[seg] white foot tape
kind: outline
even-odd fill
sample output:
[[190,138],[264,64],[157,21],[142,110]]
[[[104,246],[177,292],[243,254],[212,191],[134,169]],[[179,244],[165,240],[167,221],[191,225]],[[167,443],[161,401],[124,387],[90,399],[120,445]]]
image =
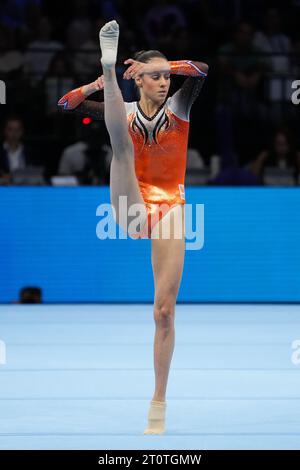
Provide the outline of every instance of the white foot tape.
[[113,67],[116,63],[118,47],[119,29],[119,24],[114,20],[105,24],[101,29],[99,33],[100,48],[102,53],[101,62],[103,66],[108,68]]

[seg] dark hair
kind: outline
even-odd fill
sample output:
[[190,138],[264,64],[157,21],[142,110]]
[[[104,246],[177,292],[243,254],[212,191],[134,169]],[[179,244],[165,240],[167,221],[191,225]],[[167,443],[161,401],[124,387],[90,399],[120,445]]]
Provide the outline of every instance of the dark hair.
[[272,137],[270,148],[271,157],[271,161],[275,163],[276,159],[275,158],[276,154],[275,149],[275,141],[278,135],[282,135],[285,137],[288,147],[287,160],[291,166],[296,166],[297,164],[296,159],[297,161],[297,154],[294,136],[291,130],[287,127],[278,127],[275,131]]
[[5,132],[7,126],[9,122],[15,121],[19,122],[21,125],[23,130],[26,130],[24,129],[25,127],[24,122],[21,116],[16,114],[9,114],[11,115],[7,116],[1,126],[0,132],[2,133]]
[[12,114],[8,115],[5,119],[4,123],[4,127],[6,126],[8,122],[15,121],[19,121],[24,127],[24,122],[21,116],[17,114]]
[[295,149],[294,137],[292,132],[291,131],[288,127],[283,127],[281,126],[276,129],[272,137],[272,141],[271,144],[273,151],[275,146],[275,141],[278,135],[280,134],[284,136],[289,147],[290,151],[294,151]]
[[136,60],[140,62],[146,63],[153,58],[162,58],[166,60],[168,60],[166,56],[164,54],[157,50],[151,50],[145,51],[147,50],[142,50],[140,51],[139,51],[134,54],[134,60]]
[[30,303],[34,304],[38,303],[42,303],[42,292],[41,288],[37,287],[23,287],[20,291],[19,297],[20,299],[20,303],[22,304],[26,304]]
[[[147,50],[143,50],[136,52],[133,57],[134,59],[135,60],[140,62],[147,63],[153,58],[161,58],[167,60],[168,60],[166,56],[164,54],[157,50],[151,50],[145,51]],[[140,92],[138,87],[135,83],[135,89],[138,96],[139,99],[140,97]]]

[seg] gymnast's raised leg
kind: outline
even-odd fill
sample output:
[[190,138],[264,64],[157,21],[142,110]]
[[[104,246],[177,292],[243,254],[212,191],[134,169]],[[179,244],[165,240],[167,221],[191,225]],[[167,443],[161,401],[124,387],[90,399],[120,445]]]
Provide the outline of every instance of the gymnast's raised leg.
[[[119,32],[119,27],[117,21],[111,21],[102,27],[99,34],[100,46],[102,54],[101,61],[103,69],[104,83],[104,97],[105,109],[104,116],[105,122],[110,138],[113,154],[110,172],[110,192],[111,202],[116,212],[116,221],[123,229],[122,222],[125,219],[125,215],[119,206],[120,196],[127,196],[127,204],[128,208],[135,204],[139,204],[138,209],[139,220],[141,228],[147,220],[147,211],[139,187],[135,172],[134,157],[134,149],[132,140],[128,130],[126,111],[122,95],[117,82],[115,67],[117,55]],[[126,227],[132,221],[131,217],[126,213]]]

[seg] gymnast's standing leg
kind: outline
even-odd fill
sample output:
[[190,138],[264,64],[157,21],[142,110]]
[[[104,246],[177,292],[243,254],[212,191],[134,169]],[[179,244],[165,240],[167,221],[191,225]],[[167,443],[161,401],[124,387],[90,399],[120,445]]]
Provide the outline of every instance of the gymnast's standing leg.
[[[155,289],[154,308],[155,333],[154,344],[154,353],[155,387],[148,414],[148,424],[143,434],[161,434],[165,431],[166,399],[166,395],[169,372],[174,349],[175,339],[175,307],[183,270],[185,251],[184,226],[184,205],[175,205],[160,221],[153,229],[152,234],[158,237],[151,240],[152,262]],[[170,224],[170,237],[165,239],[159,235],[160,231]]]

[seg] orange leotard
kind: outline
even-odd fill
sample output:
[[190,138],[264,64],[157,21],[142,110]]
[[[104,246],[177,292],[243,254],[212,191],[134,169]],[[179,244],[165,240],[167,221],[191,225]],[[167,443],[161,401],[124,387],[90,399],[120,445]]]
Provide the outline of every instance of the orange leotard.
[[[185,204],[184,184],[188,141],[189,125],[188,120],[175,114],[175,108],[172,104],[172,98],[168,98],[164,104],[160,107],[154,116],[150,118],[145,115],[137,102],[125,103],[127,112],[129,131],[134,145],[135,161],[135,170],[139,185],[148,213],[148,229],[147,236],[149,236],[153,227],[173,205]],[[160,203],[165,205],[160,212],[158,211]]]
[[[170,61],[171,73],[189,75],[182,86],[173,96],[168,98],[151,118],[144,114],[138,102],[125,103],[129,132],[133,141],[135,158],[135,169],[141,193],[147,209],[148,220],[142,235],[136,238],[150,237],[152,229],[157,222],[168,212],[173,205],[185,204],[185,196],[184,185],[188,142],[189,124],[189,115],[192,104],[197,97],[202,87],[206,72],[201,70],[203,63],[186,61]],[[103,119],[103,110],[100,104],[86,100],[80,87],[61,98],[58,104],[66,110],[74,110],[81,114],[87,113],[96,119]]]

